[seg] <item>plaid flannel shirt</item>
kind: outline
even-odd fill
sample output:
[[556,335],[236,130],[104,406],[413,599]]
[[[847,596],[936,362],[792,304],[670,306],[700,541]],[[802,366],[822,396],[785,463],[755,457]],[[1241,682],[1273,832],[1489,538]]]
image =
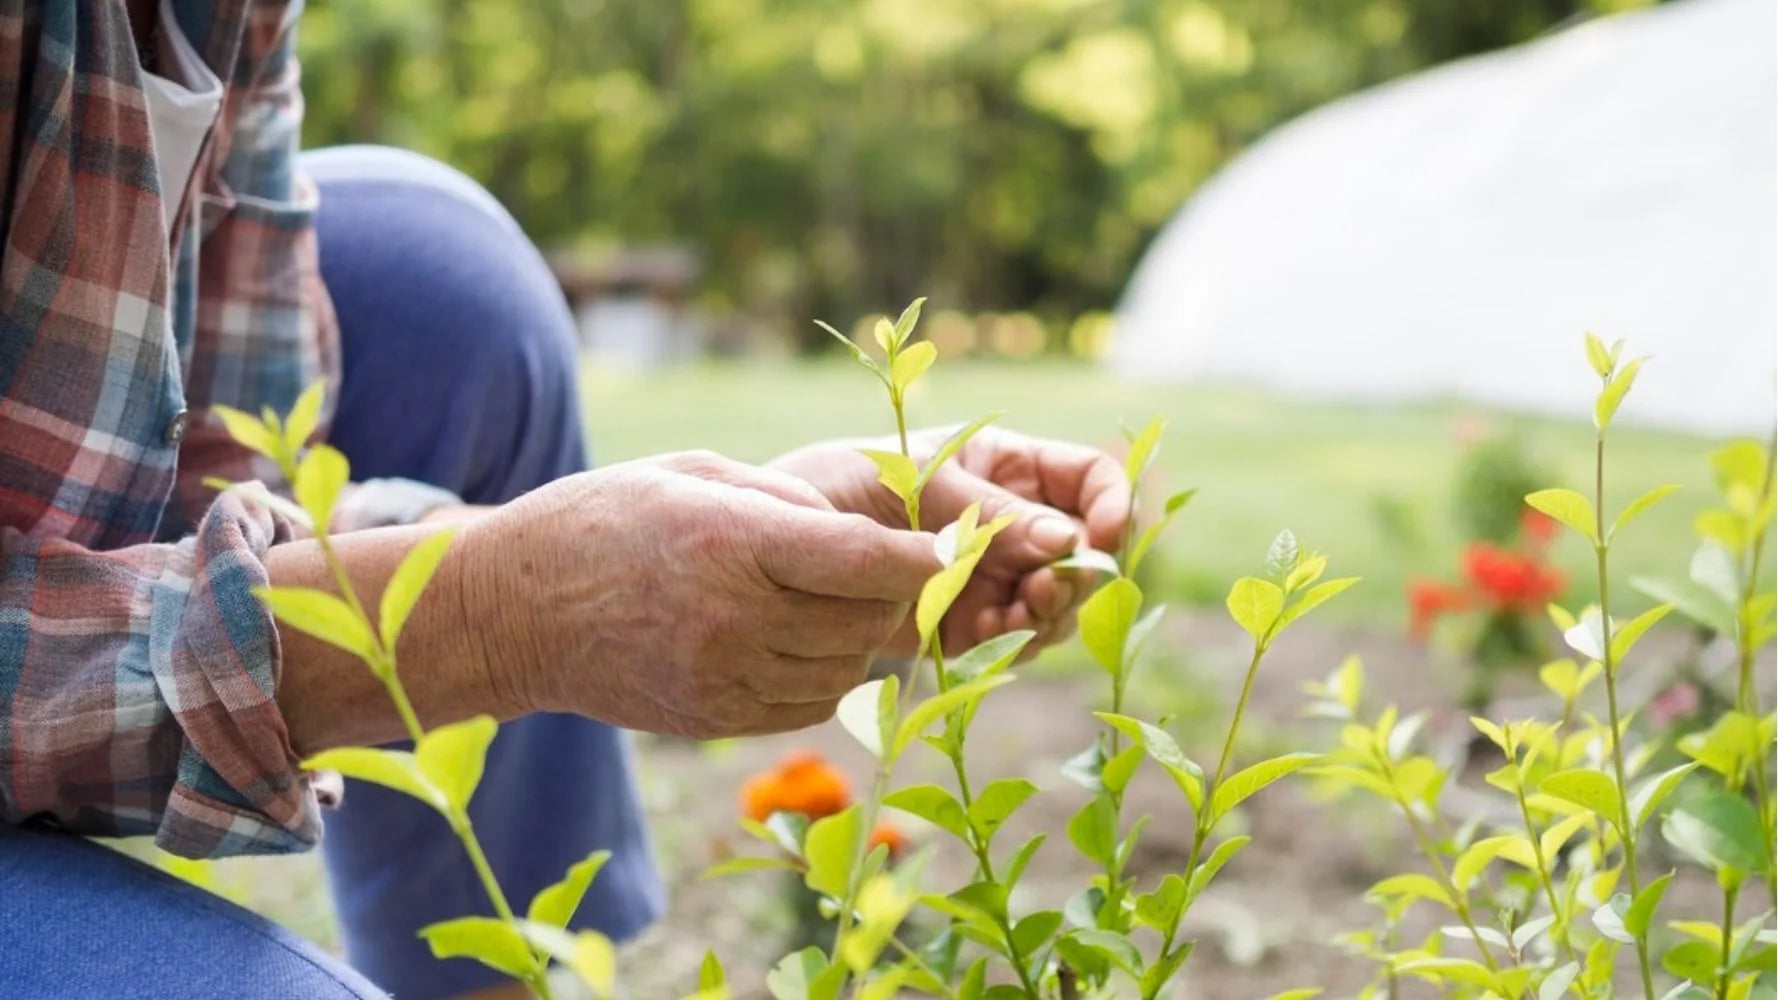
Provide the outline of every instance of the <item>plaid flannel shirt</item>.
[[[317,798],[294,755],[276,702],[280,647],[274,622],[248,589],[267,582],[263,553],[290,536],[290,527],[263,507],[204,488],[202,478],[257,479],[284,491],[276,470],[231,442],[210,406],[287,410],[304,386],[322,377],[338,385],[337,334],[318,270],[312,186],[294,171],[302,104],[291,30],[297,12],[287,0],[173,0],[176,22],[226,87],[223,107],[185,191],[161,191],[134,38],[119,0],[11,0],[0,5],[0,186],[0,658],[0,821],[43,821],[89,835],[154,835],[160,846],[189,857],[302,850],[320,837]],[[394,523],[452,498],[420,484],[384,481],[356,486],[343,502],[336,530]],[[163,196],[182,203],[171,235],[162,221]]]

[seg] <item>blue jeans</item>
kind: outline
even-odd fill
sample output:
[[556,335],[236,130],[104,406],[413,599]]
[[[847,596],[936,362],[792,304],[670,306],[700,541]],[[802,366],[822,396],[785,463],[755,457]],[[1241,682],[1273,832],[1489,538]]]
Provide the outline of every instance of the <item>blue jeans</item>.
[[[332,441],[348,455],[356,477],[398,476],[432,482],[476,503],[498,503],[585,467],[570,314],[538,253],[493,199],[463,175],[418,155],[371,147],[347,147],[307,154],[302,165],[323,190],[318,225],[323,276],[340,318],[345,375]],[[502,977],[470,961],[437,962],[415,932],[430,921],[492,911],[460,846],[436,812],[380,787],[351,782],[342,808],[327,818],[324,852],[351,969],[261,918],[77,837],[0,827],[0,994],[9,998],[151,996],[244,1000],[380,996],[379,987],[404,1000],[444,997],[494,984]],[[492,866],[516,909],[594,849],[614,853],[583,903],[577,924],[622,939],[635,935],[663,909],[662,890],[647,843],[624,734],[601,724],[569,716],[538,715],[505,725],[495,742],[471,813]]]

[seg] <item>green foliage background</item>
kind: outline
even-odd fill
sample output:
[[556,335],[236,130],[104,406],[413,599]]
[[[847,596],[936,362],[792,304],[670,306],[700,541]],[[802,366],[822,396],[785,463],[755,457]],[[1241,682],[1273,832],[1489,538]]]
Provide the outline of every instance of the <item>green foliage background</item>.
[[707,265],[706,306],[744,311],[820,338],[806,318],[855,316],[921,294],[963,309],[1019,308],[1063,316],[1111,305],[1149,237],[1216,168],[1275,125],[1350,91],[1450,59],[1525,40],[1574,18],[1645,5],[1653,0],[312,0],[302,26],[310,146],[373,140],[418,149],[459,166],[488,186],[543,246],[672,243],[695,249]]

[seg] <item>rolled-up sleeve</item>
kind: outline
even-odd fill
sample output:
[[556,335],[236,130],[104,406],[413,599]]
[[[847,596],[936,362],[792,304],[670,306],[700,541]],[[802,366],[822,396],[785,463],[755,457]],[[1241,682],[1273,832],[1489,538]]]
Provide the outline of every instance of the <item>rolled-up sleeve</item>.
[[318,801],[289,743],[288,731],[275,699],[280,665],[277,627],[251,589],[268,583],[263,558],[268,548],[289,538],[288,526],[264,508],[231,493],[217,500],[191,536],[178,543],[143,545],[101,552],[0,527],[0,818],[10,823],[45,820],[70,831],[96,835],[152,835],[160,847],[185,858],[291,852],[314,846],[322,831]]

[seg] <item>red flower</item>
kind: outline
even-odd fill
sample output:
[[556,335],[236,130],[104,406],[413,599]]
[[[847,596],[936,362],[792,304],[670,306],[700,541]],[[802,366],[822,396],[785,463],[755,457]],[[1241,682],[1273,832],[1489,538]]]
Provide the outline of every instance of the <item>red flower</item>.
[[1411,613],[1410,631],[1413,636],[1423,638],[1440,615],[1465,608],[1468,603],[1468,595],[1460,588],[1435,580],[1421,578],[1410,582],[1408,593]]
[[756,774],[747,779],[741,788],[742,812],[750,818],[761,822],[777,811],[799,813],[812,820],[837,813],[848,806],[851,800],[849,785],[844,774],[813,752],[802,751],[790,754],[774,769]]
[[1533,612],[1545,606],[1565,589],[1566,581],[1562,572],[1543,563],[1533,555],[1513,552],[1485,543],[1473,543],[1466,552],[1464,561],[1466,574],[1474,588],[1498,610]]
[[1557,521],[1542,512],[1527,506],[1522,513],[1520,523],[1521,534],[1530,550],[1541,553],[1560,535],[1561,526]]

